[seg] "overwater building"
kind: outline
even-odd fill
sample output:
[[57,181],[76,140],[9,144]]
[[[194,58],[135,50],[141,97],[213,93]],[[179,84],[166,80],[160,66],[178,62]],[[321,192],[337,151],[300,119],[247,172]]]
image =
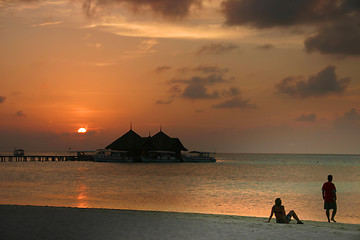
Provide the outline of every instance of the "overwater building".
[[188,151],[186,149],[178,138],[171,138],[161,130],[156,134],[154,136],[142,137],[135,132],[131,128],[130,130],[113,142],[106,147],[106,149],[116,150],[121,151],[126,151],[130,153],[135,159],[139,159],[143,156],[147,156],[150,151],[163,151],[174,152],[176,159],[181,159],[181,151]]

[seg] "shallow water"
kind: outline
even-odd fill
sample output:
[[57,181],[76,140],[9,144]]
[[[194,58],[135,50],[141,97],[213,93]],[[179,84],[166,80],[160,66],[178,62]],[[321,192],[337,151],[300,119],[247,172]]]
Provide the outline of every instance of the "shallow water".
[[287,211],[294,209],[301,219],[320,221],[326,221],[321,192],[322,185],[326,180],[328,174],[333,174],[338,193],[338,213],[336,218],[339,222],[360,224],[360,155],[306,155],[284,154],[217,154],[218,162],[197,164],[191,163],[173,163],[169,164],[133,163],[128,164],[85,162],[0,162],[0,204],[22,204],[52,206],[60,206],[168,211],[225,214],[247,216],[268,217],[275,198],[281,197]]

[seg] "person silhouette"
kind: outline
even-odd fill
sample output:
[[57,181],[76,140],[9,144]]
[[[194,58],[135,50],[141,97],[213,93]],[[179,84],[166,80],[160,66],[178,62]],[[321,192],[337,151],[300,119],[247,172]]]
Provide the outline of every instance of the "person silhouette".
[[328,181],[323,184],[322,189],[322,196],[324,200],[324,208],[326,211],[326,215],[329,223],[330,221],[330,209],[332,209],[332,212],[331,221],[336,222],[334,218],[336,214],[337,210],[337,206],[336,202],[337,198],[336,193],[336,188],[334,184],[332,183],[333,177],[332,175],[328,175]]
[[287,214],[286,215],[285,208],[283,205],[281,205],[282,202],[280,198],[276,198],[275,200],[275,204],[272,208],[270,216],[267,222],[269,223],[271,220],[274,213],[275,215],[277,224],[278,223],[284,223],[288,224],[291,220],[291,216],[292,217],[297,221],[297,224],[303,224],[303,223],[298,217],[294,210],[292,210]]

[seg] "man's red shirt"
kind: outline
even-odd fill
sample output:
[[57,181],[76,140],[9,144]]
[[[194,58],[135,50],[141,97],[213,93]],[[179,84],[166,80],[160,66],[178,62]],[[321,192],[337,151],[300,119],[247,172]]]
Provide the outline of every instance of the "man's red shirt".
[[336,192],[336,188],[334,184],[331,182],[325,182],[323,185],[322,189],[324,192],[325,196],[324,200],[327,202],[332,202],[336,201],[334,199],[334,193]]

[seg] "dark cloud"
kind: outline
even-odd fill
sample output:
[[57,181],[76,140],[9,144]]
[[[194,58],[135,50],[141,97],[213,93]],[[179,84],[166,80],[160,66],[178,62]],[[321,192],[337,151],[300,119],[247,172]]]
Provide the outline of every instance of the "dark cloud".
[[215,54],[217,55],[226,53],[234,50],[238,48],[238,45],[232,43],[228,43],[221,42],[217,43],[211,43],[203,46],[194,54],[197,55],[211,54]]
[[228,72],[230,70],[227,68],[221,68],[216,66],[206,65],[201,65],[192,69],[194,71],[202,72],[206,74],[212,73],[216,73],[220,74]]
[[98,8],[95,0],[84,0],[83,3],[83,4],[82,8],[85,14],[89,17],[94,17],[98,10],[97,8]]
[[[207,87],[207,85],[212,85],[212,83],[210,84],[207,82],[189,82],[191,83],[187,83],[184,89],[184,91],[182,91],[181,95],[183,98],[196,99],[213,99],[225,97],[232,97],[237,96],[241,93],[239,89],[235,87],[232,87],[227,90],[219,91],[214,91],[210,93]],[[177,95],[179,95],[180,91],[179,92],[178,90]],[[172,96],[175,97],[175,95]]]
[[167,91],[174,96],[179,94],[180,92],[181,94],[181,88],[180,90],[179,86],[175,85],[176,86],[173,86]]
[[229,69],[210,65],[201,65],[194,67],[186,67],[177,70],[182,74],[186,74],[196,72],[198,75],[182,78],[175,78],[169,81],[170,88],[168,92],[168,96],[167,100],[158,100],[155,104],[171,104],[177,98],[195,100],[209,100],[213,101],[217,99],[224,102],[211,106],[213,108],[225,108],[229,109],[234,108],[253,109],[257,108],[256,104],[251,104],[249,99],[244,99],[240,96],[242,92],[236,87],[230,87],[227,89],[220,88],[218,87],[233,81],[233,78],[228,78],[225,74],[229,72]]
[[226,0],[222,2],[222,10],[226,18],[226,24],[231,26],[238,25],[243,25],[257,28],[290,27],[302,25],[313,26],[317,29],[317,33],[305,40],[305,47],[308,52],[316,51],[327,54],[348,55],[360,55],[359,45],[360,39],[360,29],[359,25],[360,13],[360,0],[290,0]]
[[338,78],[335,72],[335,66],[330,65],[315,75],[310,77],[306,82],[302,77],[288,77],[284,79],[279,83],[274,86],[281,93],[287,94],[290,96],[303,98],[312,97],[319,97],[324,96],[330,94],[336,94],[344,92],[347,87],[349,83],[349,78]]
[[316,114],[312,114],[314,113],[310,114],[304,114],[295,119],[295,121],[304,122],[315,122],[317,118]]
[[227,109],[231,108],[248,109],[256,109],[258,105],[249,103],[250,101],[250,99],[243,99],[243,98],[239,96],[225,101],[218,104],[211,106],[214,108],[218,108]]
[[229,90],[226,90],[222,91],[222,96],[229,97],[233,97],[241,94],[240,90],[238,88],[234,87],[230,87]]
[[167,105],[172,103],[173,101],[173,99],[168,99],[170,100],[160,100],[156,101],[156,104],[163,105]]
[[174,79],[169,82],[171,83],[175,83],[192,84],[199,84],[208,85],[212,85],[217,83],[226,82],[226,81],[223,76],[216,74],[211,74],[209,75],[204,77],[202,76],[194,76],[188,79]]
[[343,118],[348,121],[356,122],[360,122],[360,112],[359,112],[354,108],[353,108],[348,112],[344,113],[344,114]]
[[182,0],[180,1],[176,0],[172,1],[166,0],[83,0],[83,9],[88,17],[92,17],[96,15],[99,11],[99,9],[106,8],[112,8],[117,5],[121,4],[125,4],[135,11],[135,12],[146,8],[150,8],[152,12],[168,18],[181,18],[186,16],[190,13],[190,8],[194,6],[201,7],[201,0]]
[[265,44],[261,45],[257,47],[256,48],[256,49],[263,50],[268,50],[274,48],[274,45],[272,44]]
[[358,111],[354,108],[353,108],[346,112],[341,116],[335,119],[333,123],[335,128],[345,130],[355,131],[356,129],[360,131],[360,111]]
[[231,25],[247,25],[259,28],[268,28],[280,26],[290,26],[302,24],[307,24],[316,22],[325,21],[342,13],[341,12],[336,1],[330,0],[252,0],[227,0],[222,3],[222,8],[226,18],[226,24]]
[[6,99],[6,97],[4,96],[0,96],[0,103],[3,103]]
[[208,93],[208,89],[203,85],[205,84],[197,83],[191,83],[185,88],[182,94],[182,97],[190,99],[212,99],[217,98],[219,97],[219,93],[217,91],[211,92],[213,93]]
[[[218,91],[220,90],[210,91],[208,86],[212,86],[218,84],[223,83],[227,81],[223,76],[216,74],[211,74],[206,76],[193,76],[189,78],[177,79],[170,80],[169,83],[171,86],[168,92],[169,96],[168,100],[160,100],[155,103],[160,104],[171,104],[176,97],[180,97],[188,99],[215,99],[225,97],[232,97],[240,94],[240,90],[238,88],[232,87],[227,90]],[[194,67],[189,69],[195,69]]]
[[229,70],[228,68],[222,68],[217,66],[209,65],[200,65],[196,67],[186,67],[178,69],[178,71],[182,73],[193,72],[198,72],[206,74],[219,74],[221,75],[226,73],[230,71]]
[[165,65],[164,66],[160,66],[155,69],[154,72],[158,74],[163,73],[161,72],[165,72],[171,69],[173,67]]
[[25,117],[26,116],[23,111],[20,110],[16,112],[15,115],[19,117]]
[[168,91],[168,93],[169,95],[167,100],[160,100],[156,101],[156,104],[165,104],[163,105],[171,104],[177,96],[181,95],[182,91],[179,87],[180,86],[175,85],[171,87],[170,87]]
[[316,51],[326,54],[343,55],[360,55],[360,16],[355,17],[347,17],[335,22],[331,22],[323,26],[315,35],[310,37],[305,40],[305,49],[310,53]]
[[[196,7],[201,8],[202,4],[202,0],[137,0],[67,0],[70,2],[78,2],[82,3],[82,8],[87,17],[92,18],[96,16],[101,14],[105,9],[110,10],[116,7],[121,7],[125,6],[135,12],[138,12],[142,10],[146,10],[150,9],[154,13],[162,16],[168,18],[181,18],[185,17],[190,14],[190,9],[195,6]],[[14,1],[28,3],[46,2],[44,0],[11,0]]]

